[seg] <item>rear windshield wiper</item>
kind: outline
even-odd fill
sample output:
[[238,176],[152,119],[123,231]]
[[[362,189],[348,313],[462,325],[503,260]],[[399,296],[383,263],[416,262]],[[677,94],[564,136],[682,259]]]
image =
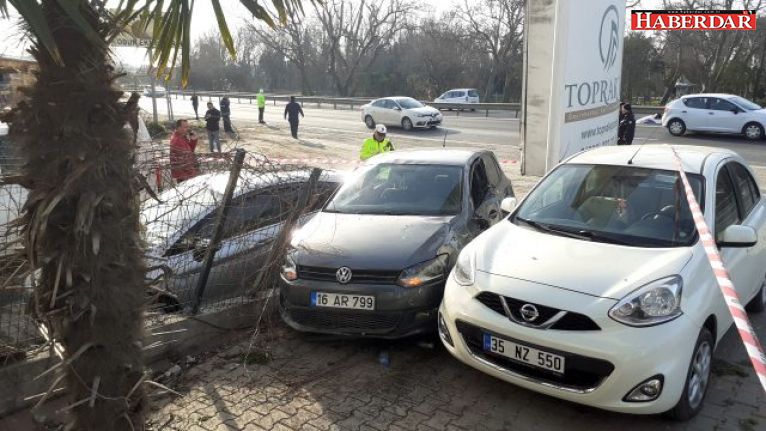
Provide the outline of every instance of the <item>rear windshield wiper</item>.
[[562,236],[589,241],[592,240],[592,232],[586,231],[572,231],[563,229],[542,223],[526,219],[517,216],[516,219],[540,231]]

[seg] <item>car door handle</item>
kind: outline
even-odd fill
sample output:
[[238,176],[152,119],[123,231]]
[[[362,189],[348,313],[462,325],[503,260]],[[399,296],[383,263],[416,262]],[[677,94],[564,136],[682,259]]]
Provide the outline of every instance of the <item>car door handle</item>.
[[716,115],[712,112],[707,113],[710,115]]

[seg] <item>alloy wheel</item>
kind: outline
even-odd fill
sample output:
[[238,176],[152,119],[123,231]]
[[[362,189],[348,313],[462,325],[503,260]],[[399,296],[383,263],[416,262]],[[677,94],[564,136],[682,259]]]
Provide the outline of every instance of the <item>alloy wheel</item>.
[[684,133],[683,132],[683,128],[684,130],[683,124],[678,121],[673,121],[672,123],[671,121],[669,128],[671,132],[672,133],[676,135]]
[[699,406],[703,399],[710,377],[712,358],[712,346],[706,341],[699,345],[694,355],[693,360],[692,369],[690,374],[687,394],[690,406],[695,409]]

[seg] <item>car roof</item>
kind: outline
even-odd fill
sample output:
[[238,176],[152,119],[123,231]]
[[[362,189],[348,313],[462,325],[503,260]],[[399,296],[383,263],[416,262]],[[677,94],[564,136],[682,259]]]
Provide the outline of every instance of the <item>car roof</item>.
[[476,90],[476,88],[452,88],[454,89],[447,90],[447,92],[452,91],[465,91]]
[[384,163],[393,164],[423,164],[463,166],[467,164],[476,157],[486,151],[465,150],[455,149],[422,149],[418,150],[400,150],[389,152],[379,154],[366,163],[372,165]]
[[681,159],[685,172],[701,173],[706,162],[711,157],[721,159],[737,155],[731,150],[715,147],[655,144],[648,144],[646,145],[616,146],[604,146],[580,153],[570,158],[566,163],[589,164],[601,164],[623,166],[629,166],[668,170],[676,170],[676,166],[671,152],[671,148],[675,150]]
[[728,99],[729,98],[737,97],[738,96],[733,94],[719,93],[697,93],[693,94],[688,94],[680,97],[681,99],[693,97],[716,97]]

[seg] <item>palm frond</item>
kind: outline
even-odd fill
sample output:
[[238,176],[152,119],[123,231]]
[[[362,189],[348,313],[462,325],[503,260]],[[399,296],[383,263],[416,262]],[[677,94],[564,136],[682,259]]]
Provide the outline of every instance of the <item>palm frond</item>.
[[58,47],[50,29],[45,19],[41,5],[35,0],[0,0],[0,9],[4,17],[8,17],[8,4],[10,4],[19,14],[29,30],[34,36],[37,42],[50,53],[52,58],[59,64],[63,63]]

